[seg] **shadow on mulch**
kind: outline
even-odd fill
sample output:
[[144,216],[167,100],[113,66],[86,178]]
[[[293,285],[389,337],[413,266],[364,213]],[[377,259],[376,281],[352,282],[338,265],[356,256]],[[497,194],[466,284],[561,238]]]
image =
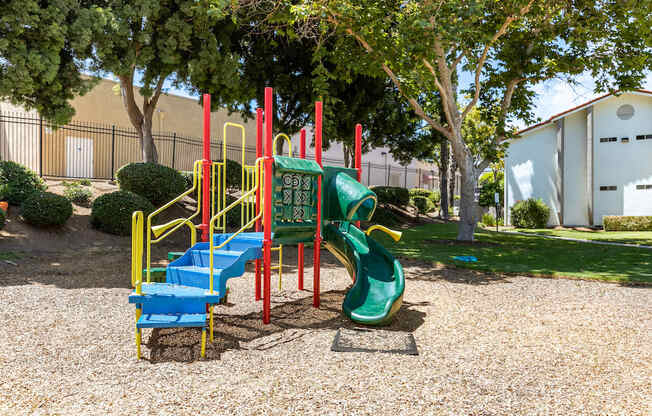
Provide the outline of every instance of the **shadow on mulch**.
[[[342,314],[341,307],[346,291],[329,291],[321,294],[321,307],[316,309],[312,305],[312,296],[279,304],[271,309],[271,324],[263,325],[260,311],[242,315],[221,315],[219,306],[215,313],[214,343],[207,342],[206,353],[206,360],[219,360],[222,353],[231,350],[251,350],[266,351],[310,336],[320,330],[328,330],[366,328],[352,322]],[[153,363],[168,362],[192,362],[200,359],[201,330],[197,328],[154,329],[146,343],[149,350],[149,361]],[[424,323],[426,313],[414,309],[414,307],[429,305],[429,302],[414,303],[404,302],[390,325],[382,327],[382,330],[412,333]],[[272,297],[272,302],[278,301]]]

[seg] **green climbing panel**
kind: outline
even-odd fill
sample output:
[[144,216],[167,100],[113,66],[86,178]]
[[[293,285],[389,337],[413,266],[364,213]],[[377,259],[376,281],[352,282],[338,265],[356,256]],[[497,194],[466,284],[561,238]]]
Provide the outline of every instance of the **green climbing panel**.
[[307,160],[280,156],[274,156],[274,168],[272,201],[272,229],[275,241],[281,244],[293,244],[301,242],[308,242],[314,240],[317,223],[317,191],[318,177],[324,173],[316,162]]

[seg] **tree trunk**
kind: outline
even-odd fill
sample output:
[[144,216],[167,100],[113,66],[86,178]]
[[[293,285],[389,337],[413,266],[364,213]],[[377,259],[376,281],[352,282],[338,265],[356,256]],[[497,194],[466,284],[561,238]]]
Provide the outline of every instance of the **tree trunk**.
[[344,143],[342,143],[343,150],[344,156],[344,163],[346,168],[348,168],[352,167],[353,163],[353,156],[354,150],[348,145]]
[[145,116],[140,127],[139,133],[141,140],[141,144],[142,156],[143,162],[158,163],[158,153],[155,145],[153,136],[152,131],[152,120]]
[[451,156],[450,165],[450,171],[448,187],[449,187],[448,192],[449,202],[452,207],[456,206],[455,205],[455,189],[457,181],[457,177],[456,175],[458,168],[458,164],[455,158]]
[[445,219],[449,219],[449,209],[448,186],[449,176],[448,178],[449,161],[450,163],[449,145],[448,140],[444,137],[442,137],[440,143],[441,148],[440,151],[440,166],[439,170],[440,182],[439,186],[440,190],[440,216]]
[[463,159],[459,165],[461,176],[460,202],[459,206],[460,214],[460,219],[457,239],[463,241],[473,241],[475,228],[479,218],[479,206],[475,199],[475,191],[480,171],[475,168],[473,159],[470,154],[465,153]]

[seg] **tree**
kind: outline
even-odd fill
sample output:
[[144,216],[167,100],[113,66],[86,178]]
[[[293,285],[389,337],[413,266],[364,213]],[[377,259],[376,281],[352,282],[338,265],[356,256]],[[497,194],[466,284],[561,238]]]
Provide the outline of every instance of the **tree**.
[[[600,0],[473,0],[466,1],[340,0],[305,0],[292,8],[296,19],[319,30],[322,36],[334,36],[343,47],[333,49],[342,57],[341,61],[350,71],[385,72],[418,116],[448,139],[461,174],[461,197],[458,239],[472,241],[478,217],[474,196],[478,177],[492,160],[475,153],[473,145],[465,140],[461,129],[470,112],[481,103],[488,108],[499,102],[499,111],[492,114],[496,128],[494,147],[511,136],[510,122],[517,116],[527,122],[532,120],[533,85],[559,76],[570,79],[588,70],[595,77],[599,89],[619,88],[630,89],[639,85],[651,63],[648,38],[638,33],[648,33],[648,2]],[[435,90],[441,95],[444,118],[419,102],[423,93]],[[460,91],[458,84],[461,72],[470,74],[471,82]],[[356,53],[349,49],[348,39],[354,39],[359,46]]]
[[[152,119],[159,99],[165,87],[169,85],[196,93],[211,92],[213,99],[211,104],[216,107],[229,103],[241,94],[238,79],[238,57],[231,52],[232,36],[236,26],[230,16],[230,2],[199,2],[192,0],[99,0],[91,10],[93,19],[102,25],[94,34],[91,69],[99,73],[112,73],[119,79],[124,106],[131,122],[139,135],[143,161],[157,163],[158,157],[152,134]],[[137,82],[141,84],[140,93],[144,98],[141,106],[137,103],[134,86]]]
[[43,6],[44,2],[33,0],[11,0],[0,3],[0,98],[39,112],[41,116],[57,124],[65,124],[73,117],[74,110],[68,101],[76,95],[82,95],[92,88],[93,80],[83,76],[85,59],[90,55],[90,38],[99,25],[92,17],[84,2],[72,0],[60,0],[48,2]]

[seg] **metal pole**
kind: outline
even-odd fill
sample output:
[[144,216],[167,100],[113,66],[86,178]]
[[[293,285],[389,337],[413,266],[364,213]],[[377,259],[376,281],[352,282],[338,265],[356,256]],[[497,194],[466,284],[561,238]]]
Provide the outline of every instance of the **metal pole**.
[[42,118],[39,113],[39,173],[40,177],[43,177],[43,122]]
[[112,125],[112,144],[111,165],[111,180],[115,179],[114,175],[115,171],[115,125]]
[[[313,289],[313,307],[320,307],[320,257],[321,235],[321,220],[322,214],[321,210],[322,188],[322,177],[319,175],[317,189],[317,218],[316,231],[314,245],[314,266]],[[315,161],[322,167],[322,102],[318,101],[315,106]]]
[[[262,156],[263,148],[263,108],[257,108],[256,113],[257,132],[256,141],[256,160]],[[255,300],[262,300],[261,289],[261,263],[260,259],[255,259]],[[256,205],[256,216],[260,215],[261,205],[261,185],[260,180],[263,179],[258,176],[258,188],[256,192],[255,207]],[[257,219],[255,225],[255,232],[261,232],[261,220]],[[255,175],[259,175],[262,172],[255,172]]]
[[[298,290],[304,290],[304,243],[299,243],[298,246]],[[300,158],[305,160],[306,154],[306,130],[301,128],[300,135]]]
[[210,103],[211,99],[210,94],[203,94],[204,125],[203,132],[203,168],[202,181],[203,188],[202,221],[202,225],[200,226],[202,230],[202,241],[208,242],[209,236],[210,208],[210,167],[211,163],[210,158]]
[[264,213],[263,224],[264,230],[263,253],[264,266],[263,273],[263,322],[267,325],[270,321],[271,307],[270,303],[271,291],[271,249],[272,241],[271,237],[272,183],[273,166],[272,149],[273,141],[272,137],[273,103],[273,90],[269,87],[265,87],[265,94],[264,113],[265,123],[265,156],[264,163],[265,167],[264,178]]
[[176,144],[176,132],[174,132],[173,135],[173,140],[172,159],[172,167],[174,170],[175,166],[175,162]]
[[368,187],[372,184],[370,182],[371,168],[371,163],[369,160],[368,165],[368,176],[367,185]]

